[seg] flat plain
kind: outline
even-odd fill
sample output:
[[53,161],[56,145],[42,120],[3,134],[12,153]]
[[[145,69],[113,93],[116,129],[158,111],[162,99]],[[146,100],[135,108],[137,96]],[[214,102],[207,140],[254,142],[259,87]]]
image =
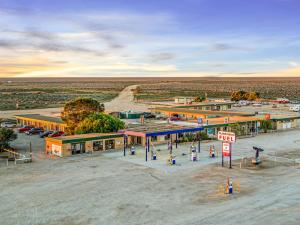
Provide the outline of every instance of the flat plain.
[[208,97],[214,98],[216,97],[229,98],[232,91],[240,90],[260,92],[262,98],[270,98],[285,97],[294,100],[300,100],[300,78],[221,78],[217,77],[213,78],[193,78],[189,77],[181,78],[152,78],[147,78],[29,78],[25,79],[19,78],[0,78],[0,110],[15,110],[18,103],[18,109],[27,109],[50,108],[60,107],[68,100],[78,97],[92,97],[102,102],[107,102],[116,97],[121,90],[131,85],[139,85],[138,91],[135,94],[135,100],[142,101],[169,100],[176,96],[195,96],[208,94]]

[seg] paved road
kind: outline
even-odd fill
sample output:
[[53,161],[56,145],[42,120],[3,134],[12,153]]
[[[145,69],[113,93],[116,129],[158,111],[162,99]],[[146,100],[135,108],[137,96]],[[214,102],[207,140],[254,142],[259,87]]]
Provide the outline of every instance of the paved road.
[[[138,85],[133,85],[127,87],[121,91],[119,95],[111,101],[104,104],[107,112],[118,111],[125,111],[129,110],[138,111],[146,111],[148,110],[147,106],[142,104],[136,103],[134,102],[134,98],[132,90],[134,90],[137,86]],[[0,111],[0,118],[12,118],[16,115],[25,114],[34,114],[32,113],[40,114],[48,116],[60,116],[60,113],[62,109],[61,107],[59,108],[50,108],[38,109],[16,110]]]

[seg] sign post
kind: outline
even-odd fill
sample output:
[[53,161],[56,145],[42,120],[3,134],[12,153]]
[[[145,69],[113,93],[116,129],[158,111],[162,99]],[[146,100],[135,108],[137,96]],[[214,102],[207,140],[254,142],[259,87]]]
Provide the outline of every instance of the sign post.
[[236,137],[235,133],[231,132],[227,132],[219,131],[218,134],[218,140],[222,141],[222,168],[224,165],[224,157],[229,157],[229,167],[231,170],[232,166],[232,143],[235,143],[236,141]]

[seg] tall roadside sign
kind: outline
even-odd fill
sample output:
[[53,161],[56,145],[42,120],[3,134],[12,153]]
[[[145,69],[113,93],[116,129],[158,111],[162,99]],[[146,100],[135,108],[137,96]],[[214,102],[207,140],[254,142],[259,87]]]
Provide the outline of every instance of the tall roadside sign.
[[222,141],[222,168],[224,165],[224,157],[229,157],[229,168],[232,168],[232,144],[236,142],[236,137],[235,133],[231,132],[218,131],[218,140]]

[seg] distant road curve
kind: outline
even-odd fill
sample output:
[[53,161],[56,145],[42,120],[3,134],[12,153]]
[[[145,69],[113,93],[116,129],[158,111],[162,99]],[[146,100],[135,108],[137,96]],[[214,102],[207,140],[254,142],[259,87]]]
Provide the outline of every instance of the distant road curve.
[[[125,111],[129,110],[138,111],[148,111],[148,107],[146,105],[134,102],[134,96],[132,91],[137,88],[138,85],[132,85],[125,88],[120,92],[118,96],[109,102],[103,103],[105,104],[105,108],[107,112],[120,111]],[[0,118],[12,118],[16,115],[21,114],[40,114],[48,116],[60,116],[60,113],[62,109],[61,107],[59,108],[52,108],[36,109],[16,110],[0,111]]]

